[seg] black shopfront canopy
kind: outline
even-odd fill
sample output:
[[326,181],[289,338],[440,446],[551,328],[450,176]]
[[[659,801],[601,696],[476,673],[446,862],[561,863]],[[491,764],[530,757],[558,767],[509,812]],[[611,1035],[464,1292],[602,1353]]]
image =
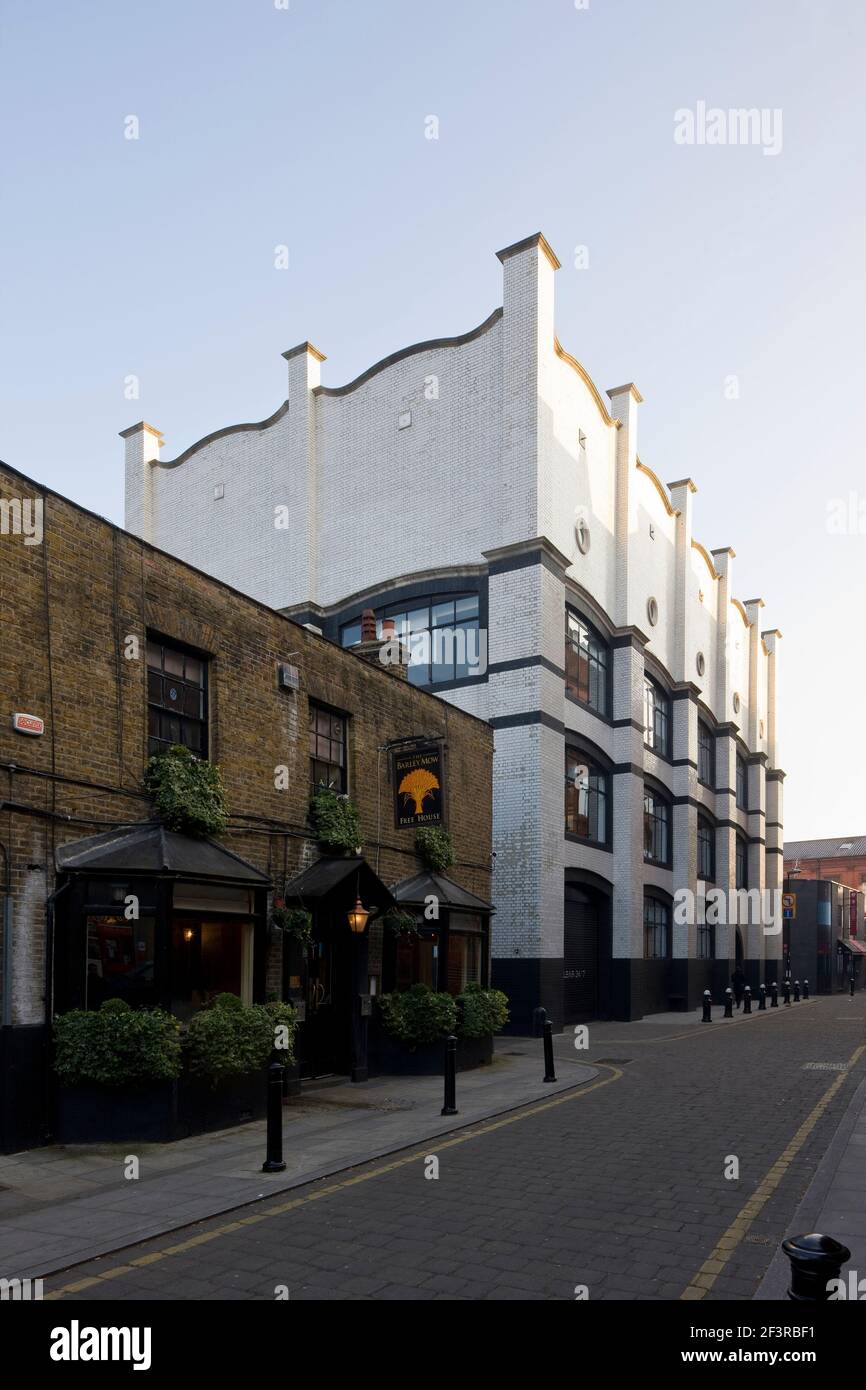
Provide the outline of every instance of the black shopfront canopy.
[[495,910],[492,905],[462,887],[442,874],[426,871],[393,884],[392,892],[399,905],[411,908],[423,908],[431,897],[436,897],[441,907],[457,912],[483,915],[491,915]]
[[269,888],[269,877],[247,861],[208,838],[194,838],[167,830],[160,824],[145,823],[121,828],[59,846],[54,854],[58,873],[85,873],[117,875],[123,877],[143,875],[163,875],[206,881],[218,881],[236,886]]

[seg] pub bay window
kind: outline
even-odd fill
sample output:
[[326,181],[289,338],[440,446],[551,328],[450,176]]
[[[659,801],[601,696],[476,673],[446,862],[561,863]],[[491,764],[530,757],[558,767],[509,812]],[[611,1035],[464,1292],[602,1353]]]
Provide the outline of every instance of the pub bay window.
[[148,695],[148,751],[150,755],[167,751],[173,745],[183,745],[202,758],[208,757],[207,718],[207,662],[204,657],[155,637],[148,639],[146,647]]
[[607,644],[591,625],[571,610],[566,611],[566,640],[565,647],[566,687],[567,693],[599,714],[605,715],[609,714],[609,650]]
[[565,773],[565,832],[601,844],[606,844],[609,838],[608,815],[608,775],[604,770],[579,750],[568,748],[566,752]]
[[671,702],[669,697],[651,677],[647,676],[644,683],[644,744],[661,756],[667,758],[671,756]]
[[313,795],[323,790],[330,790],[343,795],[347,790],[346,761],[346,716],[309,701],[309,740],[311,791]]

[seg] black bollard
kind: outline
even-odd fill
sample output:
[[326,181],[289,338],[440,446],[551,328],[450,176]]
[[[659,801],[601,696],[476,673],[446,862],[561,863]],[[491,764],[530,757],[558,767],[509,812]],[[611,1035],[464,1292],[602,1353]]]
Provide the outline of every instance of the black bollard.
[[553,1082],[557,1080],[554,1069],[553,1038],[552,1030],[553,1026],[551,1021],[548,1018],[544,1023],[544,1052],[545,1074],[543,1079],[544,1083]]
[[733,1017],[733,990],[729,987],[725,990],[725,999],[724,1018],[729,1019]]
[[459,1113],[456,1106],[456,1060],[457,1038],[452,1034],[446,1038],[444,1075],[444,1104],[440,1115],[447,1116],[454,1115]]
[[785,1006],[790,1006],[791,1002],[791,988],[789,979],[786,978],[783,985],[783,998]]
[[702,1023],[712,1023],[711,1002],[711,993],[707,988],[703,995],[703,1010]]
[[804,1001],[810,999],[809,988],[809,984],[807,979],[804,979],[803,984],[803,994],[802,996]]
[[854,975],[852,970],[850,981],[850,990],[849,988],[850,997],[853,999],[855,992],[855,982]]
[[788,1292],[788,1298],[795,1301],[830,1301],[830,1291],[827,1286],[830,1280],[841,1278],[841,1267],[851,1256],[850,1250],[834,1238],[816,1233],[808,1233],[783,1240],[781,1247],[791,1262],[791,1282]]
[[778,1008],[778,986],[776,982],[773,982],[771,986],[771,1008]]
[[766,986],[762,983],[759,988],[759,1011],[766,1011]]
[[262,1168],[263,1172],[280,1172],[286,1169],[286,1165],[282,1157],[282,1101],[284,1069],[278,1061],[273,1060],[267,1070],[267,1156]]
[[793,998],[794,1002],[800,1002],[800,984],[799,980],[794,980],[794,987]]
[[532,1034],[534,1038],[543,1038],[544,1024],[547,1017],[547,1013],[544,1007],[539,1006],[533,1011]]
[[747,984],[744,988],[743,1013],[748,1015],[752,1012],[751,989]]

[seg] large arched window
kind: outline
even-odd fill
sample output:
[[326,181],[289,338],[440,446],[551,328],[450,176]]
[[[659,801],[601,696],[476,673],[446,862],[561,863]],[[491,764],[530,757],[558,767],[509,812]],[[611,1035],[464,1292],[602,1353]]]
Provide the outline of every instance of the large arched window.
[[671,865],[671,822],[672,814],[670,802],[651,787],[645,787],[644,796],[644,858],[646,862],[666,867]]
[[[487,668],[486,633],[482,634],[479,624],[479,594],[445,594],[420,597],[376,609],[376,629],[378,638],[382,636],[383,622],[394,621],[394,633],[409,649],[409,680],[416,685],[427,686],[484,675]],[[351,647],[361,641],[361,617],[341,627],[340,637],[342,647]]]
[[671,758],[671,698],[651,676],[645,676],[644,687],[644,742],[646,746],[664,758]]
[[567,748],[565,759],[565,833],[607,846],[610,836],[609,809],[609,776],[601,766],[581,751],[574,748]]
[[609,702],[610,666],[608,645],[596,630],[574,611],[566,610],[566,693],[605,717],[609,713]]

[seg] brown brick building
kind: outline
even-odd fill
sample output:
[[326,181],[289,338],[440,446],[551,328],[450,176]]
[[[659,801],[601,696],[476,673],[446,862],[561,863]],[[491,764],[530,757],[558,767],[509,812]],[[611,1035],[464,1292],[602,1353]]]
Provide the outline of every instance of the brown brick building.
[[786,878],[819,879],[833,880],[860,891],[866,890],[866,836],[842,837],[786,842],[784,849],[784,871]]
[[[359,895],[371,913],[367,990],[373,993],[421,978],[456,993],[470,978],[486,984],[489,966],[492,734],[488,725],[410,684],[380,662],[342,649],[0,464],[0,891],[2,895],[0,1135],[8,1149],[37,1141],[44,1131],[47,1023],[53,1012],[88,1005],[122,987],[135,1002],[164,1002],[183,1015],[210,989],[229,988],[252,999],[290,996],[306,1008],[307,1049],[319,1050],[312,1067],[349,1070],[344,1042],[355,998],[342,955],[347,910]],[[393,771],[396,755],[424,748],[440,759],[442,818],[454,843],[455,861],[443,886],[443,912],[413,945],[398,941],[375,919],[391,902],[394,885],[412,883],[401,898],[409,908],[429,896],[415,844],[416,825],[396,813]],[[149,753],[179,741],[221,767],[231,816],[219,846],[161,832],[141,782]],[[307,819],[311,792],[322,781],[349,795],[360,813],[361,856],[323,856]],[[316,944],[306,956],[269,923],[274,897],[312,909]],[[131,893],[141,902],[139,926],[126,924],[123,905]],[[321,1020],[326,998],[333,1024]]]

